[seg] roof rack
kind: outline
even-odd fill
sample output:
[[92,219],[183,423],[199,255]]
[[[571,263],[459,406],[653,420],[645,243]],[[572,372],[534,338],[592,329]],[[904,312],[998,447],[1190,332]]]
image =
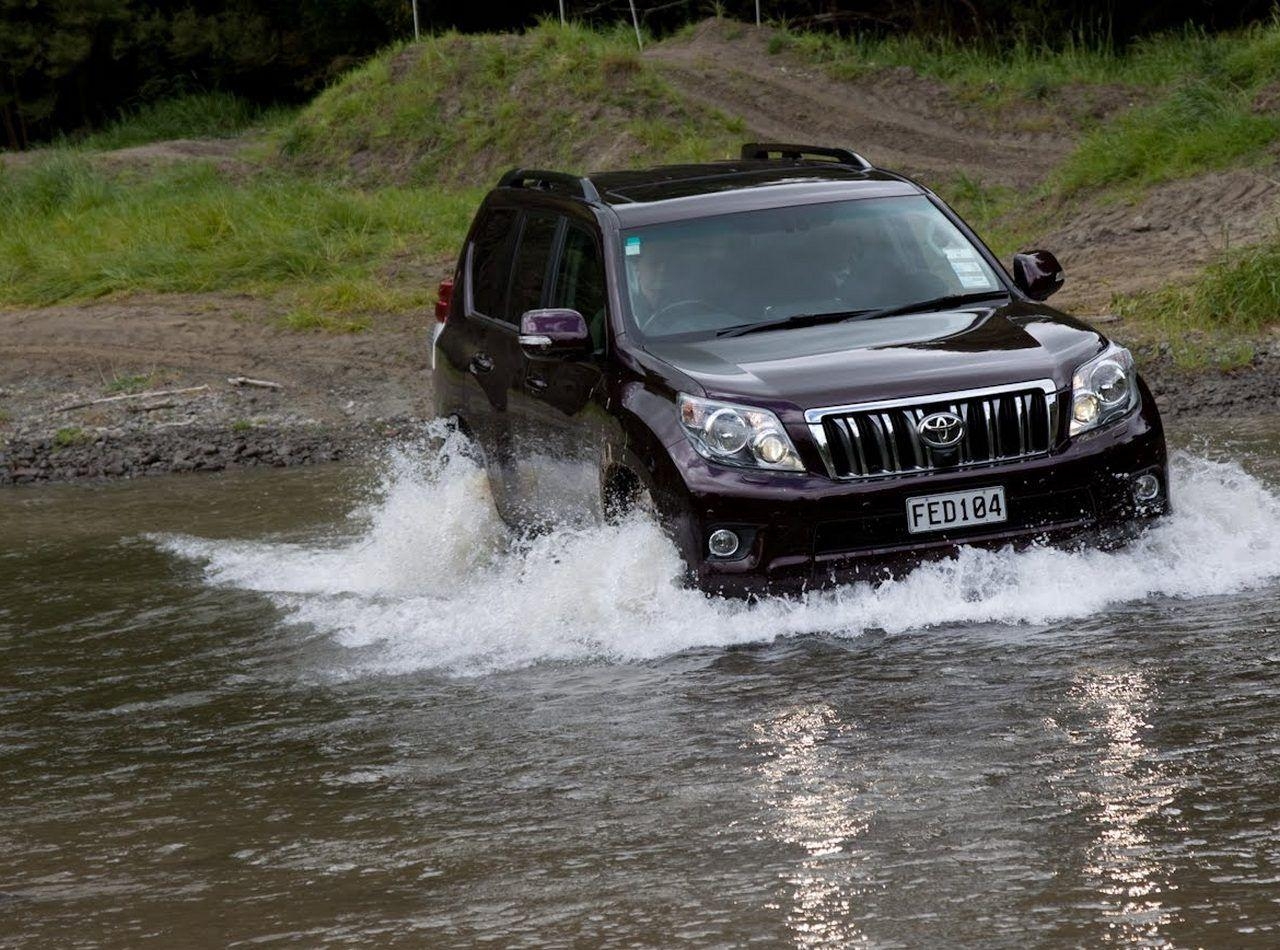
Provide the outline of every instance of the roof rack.
[[797,161],[811,158],[815,158],[863,169],[873,169],[872,164],[859,154],[847,149],[796,144],[774,143],[746,143],[741,148],[741,160],[771,160],[775,158],[787,159]]
[[515,168],[503,175],[498,183],[498,187],[528,188],[551,191],[567,191],[574,196],[582,198],[589,202],[597,203],[601,200],[598,191],[588,178],[555,171]]

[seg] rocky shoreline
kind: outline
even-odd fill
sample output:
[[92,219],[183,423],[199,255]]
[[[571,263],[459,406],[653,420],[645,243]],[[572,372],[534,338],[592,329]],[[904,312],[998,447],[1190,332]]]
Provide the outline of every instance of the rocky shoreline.
[[110,478],[126,478],[182,472],[216,472],[231,468],[262,466],[282,467],[340,460],[350,456],[357,442],[353,433],[260,430],[247,437],[211,429],[196,427],[190,429],[140,433],[107,430],[70,439],[60,437],[12,441],[0,451],[0,485]]
[[216,472],[237,468],[302,466],[358,458],[379,444],[407,436],[421,428],[421,419],[401,418],[380,420],[346,428],[319,426],[284,428],[263,425],[245,433],[201,425],[141,432],[106,429],[77,436],[74,441],[58,437],[9,440],[0,450],[0,485],[11,485],[141,477],[175,473]]

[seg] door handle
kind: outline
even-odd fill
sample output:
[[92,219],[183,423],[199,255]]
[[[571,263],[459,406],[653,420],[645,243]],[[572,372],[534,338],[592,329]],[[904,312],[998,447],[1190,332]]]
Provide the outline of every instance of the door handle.
[[540,377],[528,377],[526,380],[526,385],[533,395],[540,395],[545,393],[549,387],[548,381]]
[[494,363],[491,357],[483,353],[478,353],[474,355],[469,364],[469,371],[474,375],[484,375],[490,373],[494,368]]

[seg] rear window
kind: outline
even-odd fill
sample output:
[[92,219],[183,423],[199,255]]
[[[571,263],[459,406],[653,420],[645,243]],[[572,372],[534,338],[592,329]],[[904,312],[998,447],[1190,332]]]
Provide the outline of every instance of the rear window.
[[473,236],[470,281],[472,306],[475,311],[486,316],[501,318],[505,315],[505,301],[511,248],[517,215],[514,210],[498,209],[484,212]]

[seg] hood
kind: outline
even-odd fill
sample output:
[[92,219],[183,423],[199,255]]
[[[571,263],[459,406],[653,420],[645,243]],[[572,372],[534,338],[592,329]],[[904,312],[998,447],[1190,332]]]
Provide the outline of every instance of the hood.
[[988,387],[1051,378],[1059,389],[1069,386],[1074,368],[1098,352],[1107,342],[1096,330],[1053,309],[1017,301],[1001,306],[904,315],[877,320],[778,330],[695,342],[645,344],[650,353],[697,381],[710,397],[769,406],[802,409]]

